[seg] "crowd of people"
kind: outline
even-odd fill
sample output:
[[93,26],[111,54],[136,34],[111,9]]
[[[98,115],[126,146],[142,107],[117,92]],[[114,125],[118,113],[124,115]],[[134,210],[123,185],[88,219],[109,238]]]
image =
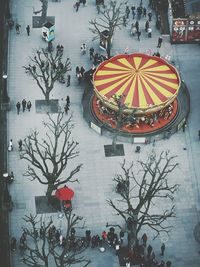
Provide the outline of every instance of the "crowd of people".
[[[65,237],[62,233],[61,229],[57,229],[53,224],[46,233],[44,226],[42,226],[38,229],[34,228],[33,232],[30,233],[33,239],[37,241],[48,238],[49,243],[55,246],[59,246],[64,249],[67,245],[68,251],[76,252],[86,248],[92,248],[90,249],[98,248],[100,252],[104,252],[108,248],[110,247],[120,259],[124,261],[127,267],[133,264],[140,264],[140,267],[171,267],[171,261],[166,261],[162,260],[160,261],[156,260],[155,252],[149,243],[147,247],[148,239],[146,232],[142,235],[141,239],[136,239],[135,245],[131,248],[128,249],[127,245],[127,241],[125,241],[125,232],[121,229],[117,234],[114,227],[110,227],[108,231],[103,230],[101,234],[96,234],[92,235],[90,228],[85,231],[85,235],[81,237],[76,235],[76,230],[73,226],[70,230],[69,235]],[[26,228],[25,230],[24,228],[18,244],[16,238],[12,236],[10,243],[10,248],[12,252],[16,251],[18,245],[21,252],[25,251],[27,248],[27,238],[28,236]],[[165,245],[166,244],[162,243],[160,249],[160,256],[163,257],[165,253]],[[125,250],[121,249],[122,247],[126,248]],[[127,222],[127,227],[129,227],[128,224],[130,222]]]

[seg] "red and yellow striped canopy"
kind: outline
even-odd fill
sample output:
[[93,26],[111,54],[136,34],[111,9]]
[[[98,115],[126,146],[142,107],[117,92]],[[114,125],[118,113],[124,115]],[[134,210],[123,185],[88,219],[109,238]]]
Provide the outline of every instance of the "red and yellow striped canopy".
[[106,103],[114,106],[116,106],[113,96],[121,96],[123,104],[126,105],[127,109],[137,109],[144,110],[155,107],[164,106],[167,104],[172,102],[176,96],[177,96],[180,84],[180,78],[175,68],[164,60],[158,57],[150,56],[143,54],[131,54],[118,55],[100,64],[94,74],[93,79],[94,89],[98,97]]

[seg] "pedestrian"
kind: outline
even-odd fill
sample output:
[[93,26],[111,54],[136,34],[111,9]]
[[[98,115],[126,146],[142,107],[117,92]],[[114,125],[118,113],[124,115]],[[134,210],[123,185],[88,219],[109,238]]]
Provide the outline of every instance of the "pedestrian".
[[67,116],[69,109],[69,105],[66,104],[64,108],[65,113]]
[[16,250],[17,246],[17,241],[15,237],[12,237],[11,239],[10,248],[11,246],[11,251],[14,252]]
[[144,6],[143,11],[143,16],[146,17],[146,8]]
[[27,108],[30,113],[31,105],[32,107],[31,101],[28,101],[27,104]]
[[86,6],[86,0],[82,0],[83,6]]
[[153,249],[151,245],[148,245],[147,250],[147,257],[150,258],[151,253]]
[[79,86],[81,84],[82,78],[82,74],[80,72],[77,77],[78,78]]
[[17,23],[15,27],[17,35],[18,34],[20,34],[20,31],[21,25]]
[[80,6],[80,2],[78,1],[77,1],[74,6],[74,7],[76,10],[77,13],[78,11]]
[[124,231],[122,229],[119,234],[121,244],[123,244],[124,236]]
[[14,180],[14,174],[12,170],[11,173],[10,172],[8,183],[11,184]]
[[187,126],[186,122],[184,122],[182,127],[183,131],[184,133],[185,131],[185,129]]
[[126,16],[123,16],[123,26],[126,27],[127,25],[126,20]]
[[200,141],[200,129],[198,132],[199,139]]
[[83,55],[86,54],[87,47],[85,43],[84,42],[81,46],[81,50]]
[[26,108],[26,103],[27,103],[25,99],[22,100],[22,104],[23,112],[24,112]]
[[29,37],[30,35],[30,26],[28,24],[26,28],[27,34]]
[[148,239],[146,233],[144,233],[142,237],[142,242],[144,247],[146,247],[147,239]]
[[149,25],[149,21],[147,20],[145,24],[145,31],[148,32]]
[[68,74],[67,77],[67,87],[71,86],[70,85],[71,76]]
[[164,242],[161,246],[161,256],[164,256],[165,246]]
[[137,21],[136,20],[135,27],[138,33],[139,29],[139,22]]
[[134,23],[132,23],[131,26],[131,35],[134,36],[136,35],[134,34],[138,31],[137,30]]
[[66,103],[69,107],[70,105],[70,98],[67,94],[66,101]]
[[101,236],[103,240],[103,242],[105,242],[107,238],[107,232],[104,230],[101,235]]
[[139,31],[137,31],[138,42],[139,41],[140,41],[141,32]]
[[21,105],[19,101],[18,101],[16,105],[17,109],[17,114],[19,115]]
[[22,149],[22,141],[21,138],[18,142],[19,147],[19,151],[23,150]]
[[161,36],[158,38],[158,42],[157,47],[160,48],[162,44],[163,40]]
[[153,20],[152,19],[152,12],[150,11],[149,10],[148,15],[149,21]]
[[129,50],[128,46],[127,46],[124,51],[124,54],[128,54]]
[[82,77],[84,77],[85,70],[83,66],[82,65],[80,70]]
[[92,60],[94,57],[94,48],[92,46],[89,51],[90,56],[90,60]]
[[120,247],[120,244],[118,240],[115,242],[115,247],[116,257],[118,255]]
[[78,66],[76,68],[76,75],[78,78],[78,74],[80,73],[80,70]]
[[8,150],[9,152],[13,150],[13,143],[12,139],[10,139],[8,147]]
[[148,38],[151,38],[152,36],[152,28],[150,26],[147,31],[148,33]]
[[135,6],[131,6],[132,15],[133,21],[135,18],[135,14],[136,16],[135,10]]
[[126,6],[126,11],[125,9],[126,17],[128,20],[129,18],[130,10],[129,6]]

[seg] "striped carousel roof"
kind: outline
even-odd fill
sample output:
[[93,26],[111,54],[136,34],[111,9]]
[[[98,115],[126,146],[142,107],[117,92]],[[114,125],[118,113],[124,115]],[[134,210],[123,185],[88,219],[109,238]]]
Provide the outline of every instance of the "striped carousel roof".
[[94,89],[97,95],[102,99],[115,105],[113,96],[123,96],[122,100],[128,109],[146,109],[150,107],[163,105],[178,94],[180,83],[180,78],[175,68],[164,60],[158,57],[150,56],[143,54],[124,54],[115,56],[108,60],[107,60],[100,64],[94,74],[93,79]]

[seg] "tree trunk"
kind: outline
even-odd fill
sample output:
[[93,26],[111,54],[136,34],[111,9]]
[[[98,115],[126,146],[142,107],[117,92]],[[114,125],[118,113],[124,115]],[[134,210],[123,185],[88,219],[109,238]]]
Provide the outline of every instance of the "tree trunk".
[[48,0],[40,0],[42,3],[42,10],[41,19],[44,24],[46,22],[47,12],[48,4]]
[[46,194],[48,201],[49,202],[51,198],[52,194],[52,193],[55,188],[53,184],[48,184],[48,186]]
[[46,91],[45,98],[45,99],[48,103],[49,101],[50,97],[49,99],[50,92]]
[[118,133],[119,132],[115,133],[112,141],[113,150],[116,151],[117,145],[116,143],[117,139]]
[[136,227],[131,227],[133,228],[129,231],[131,232],[128,232],[128,247],[130,248],[134,248],[136,243],[137,238],[137,234]]

